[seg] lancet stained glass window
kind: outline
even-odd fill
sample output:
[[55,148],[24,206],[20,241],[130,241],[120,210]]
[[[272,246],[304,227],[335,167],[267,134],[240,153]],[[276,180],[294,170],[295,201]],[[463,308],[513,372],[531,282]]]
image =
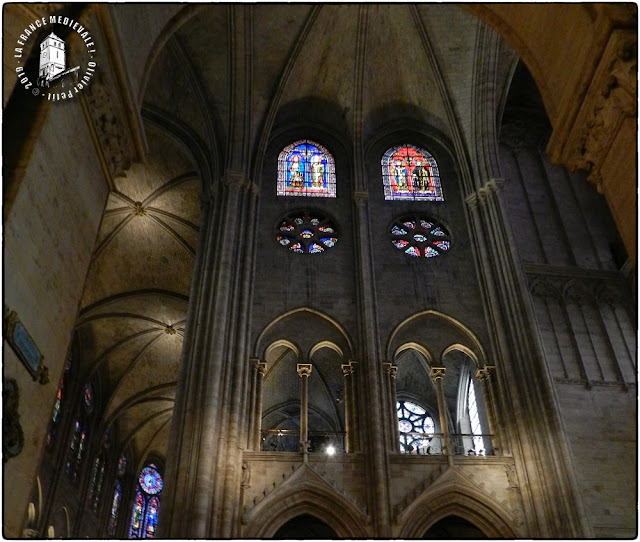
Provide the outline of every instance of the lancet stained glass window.
[[118,480],[115,485],[113,496],[112,504],[110,512],[108,525],[107,530],[108,534],[112,537],[116,535],[116,530],[118,518],[120,502],[121,498],[121,485]]
[[278,163],[277,196],[336,197],[336,186],[335,165],[333,157],[323,146],[308,140],[302,140],[289,145],[279,154]]
[[435,425],[432,417],[428,415],[425,409],[418,405],[408,401],[399,401],[397,404],[397,412],[400,436],[400,450],[405,453],[417,452],[418,449],[428,447],[435,430]]
[[440,180],[439,170],[436,161],[430,153],[415,146],[409,144],[393,147],[384,154],[381,161],[385,200],[413,200],[444,201]]
[[67,455],[67,459],[65,467],[65,474],[75,483],[77,483],[84,454],[87,438],[87,430],[86,425],[81,419],[77,419],[74,421],[73,432],[71,438],[70,446]]

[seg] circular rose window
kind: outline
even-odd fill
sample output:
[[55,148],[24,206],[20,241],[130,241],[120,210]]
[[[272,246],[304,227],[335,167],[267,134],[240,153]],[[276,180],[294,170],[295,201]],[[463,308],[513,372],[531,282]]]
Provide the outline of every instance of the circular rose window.
[[451,239],[447,230],[440,224],[432,219],[422,218],[410,216],[401,218],[395,221],[390,229],[391,241],[396,248],[403,251],[408,255],[415,258],[423,257],[428,258],[436,257],[449,250],[451,246]]
[[276,228],[276,240],[284,247],[295,253],[304,254],[316,254],[321,253],[335,246],[338,240],[336,229],[332,222],[322,215],[315,213],[299,212],[287,215],[280,222]]

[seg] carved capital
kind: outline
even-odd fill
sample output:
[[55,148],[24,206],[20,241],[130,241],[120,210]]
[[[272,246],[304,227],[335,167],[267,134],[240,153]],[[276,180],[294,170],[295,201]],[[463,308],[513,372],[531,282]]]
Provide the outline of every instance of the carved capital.
[[494,369],[495,371],[495,366],[488,365],[484,367],[482,367],[477,369],[476,374],[476,378],[479,378],[477,379],[483,381],[485,380],[489,380],[491,373]]
[[253,184],[246,176],[243,172],[239,171],[227,170],[222,180],[223,185],[226,187],[234,187],[238,189],[250,189]]
[[432,380],[436,381],[436,380],[444,378],[445,373],[446,369],[445,367],[431,367],[429,375]]
[[312,364],[299,363],[298,365],[297,363],[297,373],[302,377],[307,376],[305,377],[309,377],[312,371]]
[[350,364],[342,364],[341,367],[343,375],[343,376],[347,377],[351,376],[354,372],[354,371]]

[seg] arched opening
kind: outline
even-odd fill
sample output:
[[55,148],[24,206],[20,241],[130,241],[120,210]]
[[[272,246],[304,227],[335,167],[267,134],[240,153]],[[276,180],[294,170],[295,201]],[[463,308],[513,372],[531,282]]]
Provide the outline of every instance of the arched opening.
[[465,519],[455,515],[450,515],[438,521],[427,529],[422,538],[427,539],[455,539],[459,540],[472,539],[484,539],[488,538],[484,532],[472,523]]
[[293,518],[280,527],[273,537],[275,539],[292,539],[296,540],[305,539],[334,539],[338,538],[337,533],[326,523],[309,514],[303,514]]

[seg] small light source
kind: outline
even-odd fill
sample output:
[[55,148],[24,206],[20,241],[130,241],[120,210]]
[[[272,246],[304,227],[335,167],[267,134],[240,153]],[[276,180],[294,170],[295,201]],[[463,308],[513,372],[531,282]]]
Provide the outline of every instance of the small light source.
[[335,454],[335,449],[333,445],[330,445],[326,447],[326,453],[331,456]]

